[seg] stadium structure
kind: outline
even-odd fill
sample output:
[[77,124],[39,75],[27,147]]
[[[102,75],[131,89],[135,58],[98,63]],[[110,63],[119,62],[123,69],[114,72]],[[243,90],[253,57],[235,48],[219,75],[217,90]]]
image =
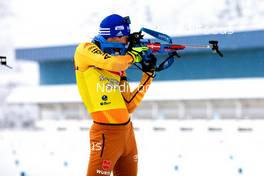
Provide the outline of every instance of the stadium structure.
[[[182,58],[178,58],[172,67],[158,74],[155,80],[141,105],[132,116],[138,144],[139,156],[139,175],[166,176],[182,175],[189,176],[201,175],[208,176],[236,176],[240,175],[253,176],[260,176],[264,174],[263,168],[264,156],[263,147],[264,119],[264,59],[264,42],[259,37],[264,35],[264,31],[248,31],[246,32],[238,32],[231,35],[206,35],[179,37],[173,39],[175,43],[186,44],[203,44],[209,40],[218,40],[225,57],[221,58],[206,50],[197,49],[179,52]],[[39,48],[20,48],[15,51],[17,59],[35,61],[39,63],[40,77],[40,85],[35,87],[18,87],[12,90],[7,99],[8,104],[16,110],[7,114],[15,119],[33,119],[33,131],[21,131],[15,135],[11,132],[2,132],[0,138],[0,154],[5,160],[0,159],[0,175],[52,175],[85,175],[87,163],[89,156],[89,141],[88,132],[91,121],[80,99],[76,85],[72,59],[76,45],[68,46],[55,46]],[[137,69],[128,69],[128,76],[132,87],[136,86],[141,74]],[[10,152],[3,152],[7,147]]]
[[[221,49],[226,56],[222,59],[207,50],[196,49],[180,52],[181,58],[177,59],[172,67],[162,72],[158,73],[152,86],[140,108],[134,113],[134,118],[142,118],[187,119],[260,119],[264,117],[264,112],[262,109],[264,105],[263,97],[264,75],[263,67],[264,43],[258,37],[264,35],[264,31],[249,31],[245,32],[238,32],[231,35],[206,35],[182,37],[174,38],[174,42],[179,44],[186,43],[199,44],[208,42],[210,40],[219,40]],[[17,59],[37,61],[39,63],[40,79],[40,86],[28,88],[22,87],[15,89],[8,99],[8,102],[12,104],[33,104],[38,105],[40,117],[42,119],[49,118],[53,119],[61,118],[62,114],[68,119],[80,119],[87,118],[87,114],[80,100],[75,83],[75,75],[73,67],[73,56],[76,45],[69,46],[58,46],[38,48],[25,48],[16,50],[16,55]],[[128,79],[133,82],[132,88],[140,78],[141,72],[132,68],[128,70]],[[59,117],[56,113],[60,113]]]

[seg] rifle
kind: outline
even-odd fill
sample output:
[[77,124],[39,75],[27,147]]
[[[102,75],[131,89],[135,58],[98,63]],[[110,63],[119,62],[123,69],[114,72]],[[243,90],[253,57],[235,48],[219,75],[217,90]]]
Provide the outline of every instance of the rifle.
[[8,64],[7,66],[6,56],[0,56],[0,64],[9,68],[12,69],[12,66],[11,68]]
[[[148,61],[152,58],[147,56],[158,53],[161,54],[168,54],[168,57],[155,68],[155,71],[161,71],[168,68],[169,67],[173,64],[175,57],[180,57],[180,56],[177,51],[179,50],[183,50],[189,48],[198,48],[211,49],[212,52],[217,54],[221,57],[223,57],[223,54],[219,51],[218,41],[214,40],[210,40],[208,45],[193,45],[175,44],[172,42],[172,38],[166,34],[161,33],[150,29],[145,28],[141,28],[140,32],[135,32],[129,35],[128,39],[129,43],[127,50],[129,51],[130,50],[134,48],[140,47],[144,47],[145,49],[142,59],[143,62]],[[153,43],[150,39],[143,39],[144,35],[141,33],[144,32],[155,38],[164,42],[166,43],[161,43],[157,42]]]

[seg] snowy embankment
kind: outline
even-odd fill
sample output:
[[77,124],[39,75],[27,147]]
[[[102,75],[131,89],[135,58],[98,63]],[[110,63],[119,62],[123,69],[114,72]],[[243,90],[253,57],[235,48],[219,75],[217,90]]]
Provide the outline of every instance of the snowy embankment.
[[[264,129],[264,121],[255,120],[247,121],[248,120],[234,121],[230,120],[216,121],[187,120],[181,121],[145,121],[142,120],[138,121],[134,121],[139,153],[139,176],[149,175],[156,176],[164,175],[165,176],[182,175],[193,176],[197,175],[210,176],[233,176],[242,174],[246,176],[262,176],[264,173],[262,166],[264,162],[264,141],[263,137]],[[77,121],[59,122],[44,122],[37,125],[43,130],[29,131],[0,131],[0,175],[11,176],[17,176],[23,172],[30,176],[46,176],[71,175],[80,176],[85,175],[89,153],[89,139],[88,130],[91,123],[88,121],[77,122]]]

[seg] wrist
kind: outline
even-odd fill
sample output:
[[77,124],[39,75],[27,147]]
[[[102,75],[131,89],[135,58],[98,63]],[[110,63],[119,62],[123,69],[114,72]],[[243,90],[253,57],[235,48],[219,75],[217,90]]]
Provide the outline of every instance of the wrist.
[[150,71],[152,72],[147,71],[149,72],[143,72],[143,74],[145,74],[150,77],[154,78],[156,75],[155,71]]

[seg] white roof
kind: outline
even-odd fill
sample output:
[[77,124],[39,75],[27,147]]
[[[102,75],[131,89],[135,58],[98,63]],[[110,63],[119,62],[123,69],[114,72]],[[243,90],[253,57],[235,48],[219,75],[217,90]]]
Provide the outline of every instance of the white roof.
[[[158,100],[191,100],[214,99],[253,99],[264,98],[264,78],[256,78],[252,79],[229,79],[207,80],[178,81],[154,81],[150,87],[144,99],[145,101]],[[76,85],[61,85],[57,86],[45,86],[23,87],[18,87],[12,90],[10,94],[7,99],[8,104],[9,103],[68,103],[81,102],[77,87]],[[133,88],[138,84],[136,83],[132,83],[129,85]]]

